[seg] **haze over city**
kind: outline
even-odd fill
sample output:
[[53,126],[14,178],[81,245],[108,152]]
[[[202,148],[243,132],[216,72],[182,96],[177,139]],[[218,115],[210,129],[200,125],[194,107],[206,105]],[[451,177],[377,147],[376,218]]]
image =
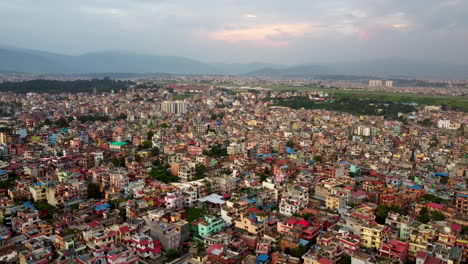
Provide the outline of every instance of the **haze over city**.
[[155,55],[177,55],[208,62],[263,62],[281,64],[297,64],[375,59],[392,57],[463,64],[468,60],[466,49],[468,42],[468,1],[458,0],[416,0],[412,1],[396,0],[355,0],[341,1],[335,0],[321,1],[299,0],[292,1],[274,0],[167,1],[161,0],[115,0],[45,1],[25,0],[11,1],[1,0],[0,5],[0,44],[74,55],[96,51],[125,51]]

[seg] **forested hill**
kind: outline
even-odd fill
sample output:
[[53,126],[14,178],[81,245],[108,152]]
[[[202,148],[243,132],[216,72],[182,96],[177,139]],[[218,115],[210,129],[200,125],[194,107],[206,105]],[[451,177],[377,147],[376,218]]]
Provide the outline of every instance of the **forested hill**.
[[108,78],[103,79],[81,80],[68,81],[48,80],[39,79],[21,82],[6,82],[0,83],[0,92],[4,92],[27,93],[31,92],[38,93],[70,93],[93,92],[95,88],[97,92],[111,92],[113,89],[116,93],[119,90],[124,90],[134,83],[129,81],[112,80]]

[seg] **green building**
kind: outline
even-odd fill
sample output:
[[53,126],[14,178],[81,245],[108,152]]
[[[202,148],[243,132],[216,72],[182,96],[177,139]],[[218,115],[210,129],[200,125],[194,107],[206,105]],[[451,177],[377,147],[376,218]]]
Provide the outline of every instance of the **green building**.
[[200,221],[198,224],[198,229],[197,227],[198,234],[199,236],[204,237],[212,233],[218,233],[226,228],[226,224],[224,220],[220,218],[213,216],[208,216],[204,215],[204,221]]

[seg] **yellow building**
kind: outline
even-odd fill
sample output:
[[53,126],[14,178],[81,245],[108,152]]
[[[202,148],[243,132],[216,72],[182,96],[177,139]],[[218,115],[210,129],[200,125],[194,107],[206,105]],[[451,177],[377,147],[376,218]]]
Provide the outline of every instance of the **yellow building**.
[[345,201],[342,197],[334,195],[328,195],[326,198],[326,208],[332,211],[336,211],[345,206]]
[[414,261],[416,259],[418,251],[426,251],[430,243],[433,239],[435,235],[436,230],[432,227],[428,225],[416,222],[410,226],[410,239],[408,256],[410,260]]
[[235,222],[235,227],[245,230],[250,234],[255,235],[259,235],[259,236],[263,235],[265,230],[267,226],[266,218],[267,214],[264,212],[253,207],[248,209],[242,214],[241,215],[240,220],[236,221]]
[[46,200],[46,189],[44,185],[42,183],[38,182],[29,188],[29,189],[34,200],[35,201],[39,201]]
[[388,227],[383,225],[376,224],[373,226],[365,226],[362,228],[361,237],[361,245],[367,248],[372,248],[379,249],[382,241],[383,241],[388,238],[391,231],[392,230]]

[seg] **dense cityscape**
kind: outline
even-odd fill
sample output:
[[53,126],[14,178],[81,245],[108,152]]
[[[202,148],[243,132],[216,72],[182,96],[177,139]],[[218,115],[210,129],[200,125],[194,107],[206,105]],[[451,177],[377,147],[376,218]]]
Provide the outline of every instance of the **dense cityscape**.
[[[361,263],[468,263],[468,174],[466,101],[455,105],[417,103],[419,97],[407,97],[416,102],[392,102],[390,95],[405,93],[406,88],[396,87],[391,83],[370,81],[368,87],[351,90],[322,81],[313,88],[311,83],[246,78],[198,76],[180,76],[172,79],[115,81],[108,78],[78,81],[1,82],[0,183],[0,261],[7,263],[267,263],[310,264]],[[376,97],[381,85],[393,88],[383,97]],[[436,101],[444,98],[438,94],[427,95]],[[459,95],[456,87],[451,96]]]
[[72,0],[0,0],[0,264],[468,264],[468,0],[290,0]]

